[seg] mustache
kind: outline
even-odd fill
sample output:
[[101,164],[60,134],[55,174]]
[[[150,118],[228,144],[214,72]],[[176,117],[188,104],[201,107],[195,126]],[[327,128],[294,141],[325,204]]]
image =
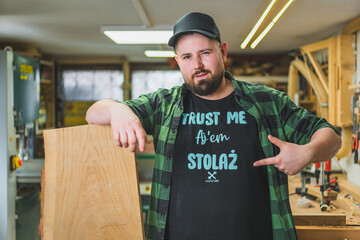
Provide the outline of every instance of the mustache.
[[192,75],[192,79],[193,78],[197,75],[201,73],[211,73],[211,71],[205,69],[201,69],[197,71]]

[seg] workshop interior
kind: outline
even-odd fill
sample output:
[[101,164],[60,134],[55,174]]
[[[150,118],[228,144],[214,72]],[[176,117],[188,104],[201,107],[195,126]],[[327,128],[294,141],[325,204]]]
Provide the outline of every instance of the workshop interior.
[[[174,50],[166,44],[172,35],[173,24],[182,16],[189,12],[203,12],[213,16],[220,30],[222,40],[229,44],[226,69],[238,80],[264,84],[287,93],[296,104],[325,119],[341,132],[342,146],[334,158],[322,163],[309,165],[295,176],[288,176],[290,202],[299,239],[360,239],[360,163],[359,159],[360,113],[360,2],[356,0],[283,0],[163,1],[159,0],[49,1],[1,0],[0,5],[0,191],[0,239],[17,240],[34,240],[40,239],[38,230],[41,216],[42,186],[42,170],[45,160],[43,131],[85,125],[85,115],[88,108],[96,101],[106,98],[122,101],[136,98],[142,94],[153,92],[160,88],[170,88],[183,83],[183,79],[174,57]],[[145,222],[149,206],[154,157],[154,147],[150,142],[144,152],[136,152],[136,157],[142,215]]]

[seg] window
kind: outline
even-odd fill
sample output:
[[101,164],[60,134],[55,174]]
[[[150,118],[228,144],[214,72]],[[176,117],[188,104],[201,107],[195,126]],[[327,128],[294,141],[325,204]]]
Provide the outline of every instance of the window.
[[175,86],[182,85],[183,79],[180,71],[168,70],[164,70],[148,71],[140,70],[138,71],[133,71],[132,76],[132,98],[136,98],[143,94],[154,92],[160,88],[164,88],[169,89]]
[[118,70],[65,70],[63,73],[64,99],[66,101],[94,101],[106,98],[111,98],[119,101],[123,100],[123,90],[121,87],[124,81],[123,72]]
[[122,85],[124,81],[123,72],[118,70],[64,70],[62,74],[62,93],[59,95],[63,96],[63,108],[61,112],[62,116],[59,118],[63,120],[58,126],[73,126],[86,124],[85,118],[86,112],[91,105],[96,101],[101,99],[108,98],[121,101],[123,100],[123,92]]

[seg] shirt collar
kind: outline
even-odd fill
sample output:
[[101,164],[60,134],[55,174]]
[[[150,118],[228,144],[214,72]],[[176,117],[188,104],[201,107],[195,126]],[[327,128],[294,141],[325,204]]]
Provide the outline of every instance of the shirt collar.
[[234,87],[235,95],[235,97],[238,101],[240,98],[244,99],[248,99],[248,98],[244,92],[243,89],[243,83],[244,82],[235,80],[235,78],[227,71],[225,71],[225,77],[230,80],[231,80]]

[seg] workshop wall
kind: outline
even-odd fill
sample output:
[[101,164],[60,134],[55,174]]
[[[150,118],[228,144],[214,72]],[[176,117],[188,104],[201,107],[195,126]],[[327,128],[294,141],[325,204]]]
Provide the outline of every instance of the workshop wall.
[[[360,165],[354,163],[353,154],[349,154],[348,156],[337,162],[346,173],[348,181],[360,187]],[[338,160],[333,160],[332,162],[334,167],[338,164],[334,164],[335,163],[333,162]],[[333,168],[334,170],[337,168]]]
[[[360,186],[360,168],[359,161],[357,165],[354,162],[354,154],[350,154],[345,158],[341,159],[339,163],[342,167],[347,173],[348,180],[354,184],[358,186]],[[359,30],[356,34],[356,52],[358,53],[356,56],[356,64],[355,68],[356,68],[354,80],[355,85],[356,84],[360,84],[360,32]],[[356,89],[356,93],[360,93],[360,89]]]

